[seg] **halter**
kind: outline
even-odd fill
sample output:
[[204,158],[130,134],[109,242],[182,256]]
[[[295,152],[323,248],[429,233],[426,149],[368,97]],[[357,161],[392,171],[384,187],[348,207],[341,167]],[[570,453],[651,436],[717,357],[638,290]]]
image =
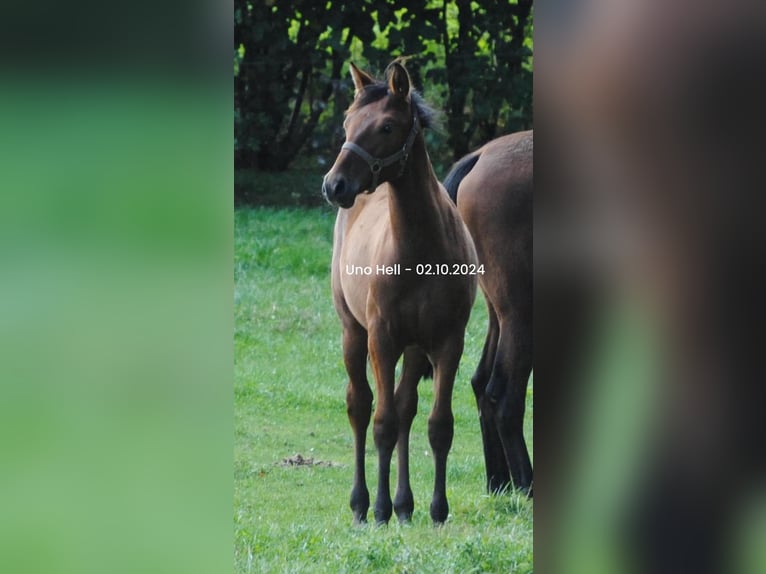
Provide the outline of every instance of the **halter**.
[[416,136],[420,130],[417,114],[413,115],[413,123],[412,128],[402,148],[397,152],[385,158],[375,158],[358,145],[352,142],[345,142],[341,149],[346,149],[360,156],[369,165],[372,175],[372,184],[368,193],[372,193],[377,187],[379,176],[382,169],[400,161],[400,171],[396,177],[400,177],[404,172],[410,149]]

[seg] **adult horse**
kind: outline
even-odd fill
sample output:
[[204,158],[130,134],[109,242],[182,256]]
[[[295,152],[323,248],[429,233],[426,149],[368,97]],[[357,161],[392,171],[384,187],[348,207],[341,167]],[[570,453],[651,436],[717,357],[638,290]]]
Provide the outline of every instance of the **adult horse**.
[[523,433],[526,391],[532,365],[532,168],[533,136],[531,130],[497,138],[457,162],[445,178],[444,185],[471,233],[484,273],[478,278],[488,306],[489,324],[485,343],[479,363],[471,382],[478,407],[484,448],[488,491],[495,492],[513,486],[532,495],[532,468]]
[[[408,451],[409,432],[417,409],[417,384],[433,368],[435,396],[427,430],[434,457],[435,476],[430,515],[435,524],[446,521],[449,509],[446,494],[446,463],[453,436],[452,390],[464,342],[464,333],[476,292],[476,277],[469,272],[476,267],[476,253],[469,233],[434,174],[421,131],[431,125],[433,113],[412,88],[407,70],[397,61],[387,68],[387,82],[379,82],[350,64],[356,94],[343,122],[347,140],[323,182],[322,192],[328,201],[341,207],[336,218],[332,264],[332,287],[334,304],[342,324],[344,362],[348,373],[347,412],[354,436],[355,470],[350,505],[356,522],[365,522],[370,503],[365,477],[365,443],[373,396],[365,374],[368,354],[375,380],[377,400],[374,415],[373,435],[379,462],[379,481],[373,515],[378,523],[387,523],[393,513],[388,481],[393,450],[397,447],[398,484],[393,506],[400,521],[409,521],[415,506],[409,480]],[[395,389],[395,367],[402,354],[404,359],[401,377]]]

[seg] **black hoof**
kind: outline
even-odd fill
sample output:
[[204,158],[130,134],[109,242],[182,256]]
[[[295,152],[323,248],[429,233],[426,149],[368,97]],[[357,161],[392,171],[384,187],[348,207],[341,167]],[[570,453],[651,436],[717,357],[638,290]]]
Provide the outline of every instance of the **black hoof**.
[[412,512],[404,512],[400,513],[398,512],[396,513],[399,523],[402,524],[408,524],[411,522],[412,516]]
[[512,484],[509,476],[500,476],[494,475],[488,480],[487,485],[487,489],[490,494],[497,495],[502,494],[511,490]]
[[521,490],[522,493],[525,494],[528,499],[533,499],[533,485],[531,485],[527,487],[523,487]]
[[414,499],[411,490],[404,492],[397,492],[394,501],[394,510],[400,523],[406,523],[410,521],[414,510]]
[[447,520],[449,512],[449,506],[445,497],[438,499],[434,499],[430,506],[430,515],[435,525],[443,524]]
[[377,525],[387,524],[392,516],[392,508],[390,499],[387,504],[380,504],[376,503],[374,511],[375,519]]
[[357,525],[363,525],[367,523],[367,513],[362,514],[360,513],[355,512],[353,513],[354,519],[354,524]]
[[350,497],[350,507],[353,513],[355,523],[359,524],[367,522],[367,515],[370,503],[369,500],[369,491],[365,488],[353,488]]

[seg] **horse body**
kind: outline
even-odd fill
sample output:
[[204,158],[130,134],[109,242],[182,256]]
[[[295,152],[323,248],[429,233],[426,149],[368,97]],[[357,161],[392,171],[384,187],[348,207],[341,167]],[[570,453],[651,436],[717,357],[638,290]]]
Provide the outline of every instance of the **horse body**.
[[[449,514],[446,493],[446,461],[453,437],[452,389],[463,346],[464,333],[476,292],[476,278],[469,275],[424,276],[416,272],[418,264],[475,264],[476,255],[470,235],[433,172],[419,125],[428,126],[428,112],[410,88],[408,73],[399,63],[393,63],[388,87],[351,66],[357,94],[346,118],[347,142],[325,178],[322,191],[330,201],[341,206],[336,220],[332,268],[333,300],[343,327],[343,355],[348,374],[347,409],[355,440],[355,473],[350,504],[356,521],[365,521],[369,505],[364,466],[365,441],[371,413],[372,395],[365,372],[368,356],[375,379],[377,400],[373,420],[373,434],[379,461],[378,489],[374,512],[377,523],[389,521],[392,511],[389,483],[390,463],[395,446],[397,450],[398,483],[393,508],[401,521],[410,519],[414,506],[409,480],[408,445],[410,428],[417,409],[417,383],[433,369],[435,400],[429,420],[429,440],[434,453],[435,477],[430,513],[435,523],[444,522]],[[403,157],[375,171],[373,153],[382,156],[396,151],[405,140]],[[402,355],[404,362],[399,384],[395,387],[395,366]]]
[[[426,278],[417,275],[416,266],[423,262],[455,264],[474,260],[472,244],[466,242],[458,252],[446,241],[448,237],[463,233],[464,225],[456,215],[447,219],[452,231],[440,238],[436,228],[443,227],[445,222],[440,220],[436,226],[428,225],[421,213],[418,218],[418,224],[404,233],[395,233],[393,223],[398,209],[396,195],[401,192],[386,182],[373,195],[359,197],[352,208],[338,212],[335,231],[336,255],[333,261],[333,291],[337,296],[341,296],[353,318],[367,330],[369,322],[380,317],[400,332],[405,344],[416,344],[430,348],[439,336],[454,320],[440,310],[459,305],[464,297],[465,285],[454,286],[461,278],[434,276]],[[429,192],[435,196],[441,209],[447,210],[444,205],[448,200],[444,192],[436,189]],[[371,274],[347,272],[360,267],[373,269]],[[423,202],[432,204],[422,211],[429,212],[436,208],[437,202]],[[471,283],[470,279],[463,279],[462,284]]]
[[532,164],[533,136],[531,130],[500,137],[460,160],[445,179],[445,186],[453,199],[474,240],[479,260],[486,271],[478,278],[488,307],[489,323],[485,344],[472,383],[479,412],[484,448],[488,491],[501,491],[511,484],[531,494],[532,468],[523,433],[526,391],[532,367]]

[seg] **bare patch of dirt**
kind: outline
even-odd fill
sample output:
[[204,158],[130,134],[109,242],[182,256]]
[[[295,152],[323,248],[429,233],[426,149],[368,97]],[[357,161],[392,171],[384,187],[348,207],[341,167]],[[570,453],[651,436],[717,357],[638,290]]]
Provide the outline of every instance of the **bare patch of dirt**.
[[283,458],[281,462],[275,464],[282,467],[300,467],[304,466],[311,467],[341,467],[342,465],[338,463],[330,461],[325,461],[317,460],[312,457],[305,457],[300,454],[296,454],[290,457]]

